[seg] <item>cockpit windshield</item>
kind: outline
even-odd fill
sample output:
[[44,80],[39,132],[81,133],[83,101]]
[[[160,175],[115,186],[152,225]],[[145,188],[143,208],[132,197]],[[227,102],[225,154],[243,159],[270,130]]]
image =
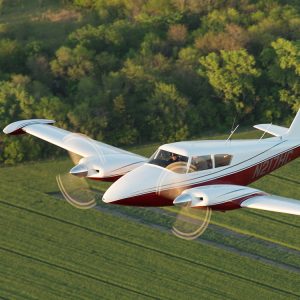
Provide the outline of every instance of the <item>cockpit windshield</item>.
[[176,153],[167,151],[165,150],[159,149],[159,150],[155,152],[153,156],[150,159],[148,163],[160,166],[171,170],[178,173],[185,173],[187,172],[187,168],[188,158],[187,156],[180,155]]
[[172,152],[160,149],[158,149],[152,156],[147,163],[156,165],[170,170],[174,172],[183,174],[209,170],[216,168],[225,167],[230,165],[232,160],[233,156],[229,154],[215,154],[209,155],[191,156],[189,161],[189,157]]

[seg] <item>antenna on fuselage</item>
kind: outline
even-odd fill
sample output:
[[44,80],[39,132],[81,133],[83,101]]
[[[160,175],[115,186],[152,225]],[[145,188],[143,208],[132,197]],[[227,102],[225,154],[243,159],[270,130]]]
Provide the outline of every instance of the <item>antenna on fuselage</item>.
[[239,126],[239,123],[234,129],[234,127],[236,120],[236,115],[235,118],[234,118],[230,134],[226,141],[230,141],[232,136],[235,132]]
[[231,129],[231,132],[229,136],[226,141],[230,141],[232,136],[238,128],[239,127],[239,123],[232,131]]

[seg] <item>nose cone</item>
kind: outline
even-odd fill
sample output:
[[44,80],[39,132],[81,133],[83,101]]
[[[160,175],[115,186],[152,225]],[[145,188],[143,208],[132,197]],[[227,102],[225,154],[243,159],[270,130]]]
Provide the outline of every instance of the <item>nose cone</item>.
[[103,196],[102,200],[106,203],[126,205],[147,206],[157,206],[172,205],[174,199],[167,199],[162,196],[160,192],[162,182],[168,181],[172,182],[171,178],[173,174],[168,170],[150,164],[146,164],[126,174],[110,186]]
[[173,203],[175,206],[186,207],[192,203],[192,197],[188,194],[183,194],[176,197],[176,198],[173,202]]
[[79,164],[75,166],[70,170],[70,172],[69,173],[76,176],[81,177],[86,177],[88,174],[88,169],[86,165],[84,164]]

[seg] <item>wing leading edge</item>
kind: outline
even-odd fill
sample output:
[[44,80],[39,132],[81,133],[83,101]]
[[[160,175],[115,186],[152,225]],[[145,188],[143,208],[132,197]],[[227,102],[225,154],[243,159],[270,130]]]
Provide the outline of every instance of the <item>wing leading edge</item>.
[[263,195],[259,196],[256,196],[252,198],[250,198],[241,203],[241,207],[248,208],[252,208],[261,210],[265,210],[274,212],[278,212],[297,215],[300,215],[300,201],[288,198],[281,197],[272,195]]

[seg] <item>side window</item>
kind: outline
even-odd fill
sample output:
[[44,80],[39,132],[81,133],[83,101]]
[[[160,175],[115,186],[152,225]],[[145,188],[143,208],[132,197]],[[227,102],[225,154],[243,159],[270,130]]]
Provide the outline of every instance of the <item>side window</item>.
[[232,159],[232,155],[226,154],[216,154],[215,156],[214,154],[215,164],[215,168],[222,167],[230,165]]
[[213,165],[212,164],[212,160],[210,155],[205,155],[207,156],[198,156],[192,157],[189,171],[190,173],[193,172],[200,171],[204,170],[211,169]]

